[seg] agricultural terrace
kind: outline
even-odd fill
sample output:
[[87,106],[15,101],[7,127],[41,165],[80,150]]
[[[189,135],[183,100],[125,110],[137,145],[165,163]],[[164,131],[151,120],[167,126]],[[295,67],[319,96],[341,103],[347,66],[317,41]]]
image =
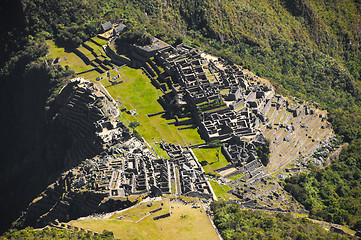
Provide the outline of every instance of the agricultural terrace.
[[72,70],[76,72],[81,72],[89,70],[93,68],[92,66],[88,65],[86,65],[82,59],[78,57],[75,53],[71,52],[67,52],[64,48],[60,48],[56,46],[53,40],[47,40],[46,42],[49,47],[49,57],[54,58],[52,59],[58,58],[61,60],[58,64],[64,67],[67,66]]

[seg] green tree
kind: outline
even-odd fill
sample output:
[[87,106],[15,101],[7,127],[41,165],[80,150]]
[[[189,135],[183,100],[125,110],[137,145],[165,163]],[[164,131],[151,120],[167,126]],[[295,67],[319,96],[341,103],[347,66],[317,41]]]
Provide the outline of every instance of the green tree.
[[258,146],[255,148],[257,153],[257,155],[261,161],[264,166],[267,166],[269,162],[270,150],[270,142],[267,138],[266,141],[266,143]]
[[128,126],[128,127],[133,129],[133,133],[134,133],[134,129],[140,125],[140,123],[136,121],[131,122]]
[[217,148],[222,146],[222,142],[219,140],[214,140],[208,143],[209,147],[213,148]]

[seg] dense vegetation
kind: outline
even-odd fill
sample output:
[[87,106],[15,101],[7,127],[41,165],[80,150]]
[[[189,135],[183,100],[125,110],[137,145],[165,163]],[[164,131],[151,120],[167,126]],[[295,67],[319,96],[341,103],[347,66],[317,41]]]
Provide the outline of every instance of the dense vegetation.
[[[62,156],[53,156],[45,151],[47,143],[46,111],[49,101],[64,76],[68,76],[71,72],[44,64],[46,49],[43,43],[43,39],[54,38],[58,45],[71,49],[97,32],[101,22],[108,20],[116,22],[122,19],[130,29],[139,29],[146,28],[146,32],[171,43],[182,41],[231,60],[253,71],[260,76],[269,78],[277,87],[278,91],[305,99],[315,101],[330,112],[329,119],[333,124],[340,139],[350,143],[350,147],[343,151],[340,160],[323,170],[315,170],[310,173],[297,176],[287,182],[286,188],[312,211],[313,216],[333,221],[346,223],[359,229],[360,206],[348,207],[343,202],[361,202],[361,191],[358,185],[351,185],[359,182],[361,140],[361,105],[360,101],[361,71],[361,3],[356,0],[277,0],[221,1],[199,0],[173,0],[169,1],[155,0],[111,0],[107,1],[97,0],[53,0],[13,1],[5,0],[0,15],[4,23],[1,27],[0,48],[1,109],[5,114],[1,114],[1,124],[9,129],[2,134],[1,176],[6,180],[1,182],[1,191],[9,193],[1,196],[1,205],[6,214],[7,224],[20,213],[9,206],[19,209],[39,191],[47,178],[46,174],[39,175],[26,171],[29,165],[35,170],[38,163],[45,162],[52,164]],[[139,31],[146,41],[148,36],[143,30]],[[336,217],[342,209],[343,217]],[[322,190],[323,186],[331,191]],[[9,225],[1,224],[4,229]],[[40,167],[37,171],[46,171]],[[19,193],[20,189],[27,191]],[[337,189],[342,185],[342,190]]]
[[328,232],[319,225],[311,222],[311,221],[305,218],[296,218],[289,215],[280,213],[272,214],[259,211],[241,210],[238,205],[228,205],[224,202],[218,201],[220,202],[213,202],[211,206],[214,213],[214,221],[222,236],[225,240],[240,239],[349,239],[345,236],[342,236],[338,234]]
[[84,231],[73,232],[63,229],[62,230],[54,228],[46,228],[41,230],[37,230],[29,227],[20,231],[15,230],[11,230],[7,232],[2,236],[0,236],[0,240],[32,240],[53,239],[76,240],[90,239],[93,240],[110,240],[114,239],[113,232],[105,231],[101,234],[97,235],[93,235]]
[[270,152],[270,142],[267,138],[265,144],[260,145],[255,148],[257,155],[261,161],[264,166],[267,166],[269,162]]
[[152,40],[152,36],[148,33],[146,31],[144,28],[139,28],[133,27],[131,30],[127,31],[120,35],[120,36],[117,40],[117,46],[121,45],[125,43],[131,44],[135,44],[139,46],[143,46],[151,44]]
[[312,217],[336,223],[348,225],[356,230],[361,231],[361,169],[361,164],[360,160],[361,154],[359,148],[361,141],[357,140],[348,147],[348,150],[341,153],[339,161],[335,162],[331,166],[321,170],[315,170],[308,174],[302,174],[286,180],[285,189],[295,196],[297,200],[304,204],[307,209],[310,209],[310,213]]

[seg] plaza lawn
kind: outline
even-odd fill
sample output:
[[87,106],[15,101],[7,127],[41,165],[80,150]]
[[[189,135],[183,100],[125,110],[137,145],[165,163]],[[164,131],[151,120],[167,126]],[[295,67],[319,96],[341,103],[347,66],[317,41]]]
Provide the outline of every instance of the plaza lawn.
[[[115,219],[120,216],[118,214],[109,219],[89,219],[72,221],[68,224],[97,232],[103,232],[103,230],[113,231],[115,238],[126,239],[145,239],[150,240],[157,239],[197,239],[214,240],[218,239],[217,235],[211,224],[209,219],[206,214],[198,199],[193,199],[200,208],[192,208],[191,204],[184,205],[180,200],[169,202],[169,199],[163,199],[164,204],[163,208],[170,207],[165,204],[170,203],[172,213],[170,217],[157,220],[153,220],[153,217],[161,215],[162,213],[157,212],[147,216],[150,210],[153,210],[158,207],[160,202],[154,202],[152,207],[148,207],[142,203],[134,208],[125,211],[120,214],[123,218],[121,220]],[[143,219],[137,223],[133,220],[138,219]]]
[[162,208],[161,210],[156,212],[151,215],[151,218],[164,214],[169,213],[170,207],[170,200],[169,198],[165,198],[160,201],[155,201],[151,202],[151,205],[152,206],[148,207],[149,202],[142,202],[135,207],[123,212],[119,213],[113,215],[110,219],[114,219],[121,218],[127,221],[132,221],[136,223],[138,221],[142,220],[145,216],[149,215],[149,212],[157,209]]
[[90,65],[86,65],[81,58],[78,57],[75,53],[71,52],[66,52],[64,48],[60,48],[55,45],[54,41],[50,40],[45,41],[49,47],[49,57],[54,58],[54,59],[58,57],[60,60],[59,64],[64,67],[67,66],[72,70],[76,72],[76,73],[81,72],[92,69],[94,68]]
[[[186,129],[181,129],[173,124],[174,120],[173,119],[169,120],[165,119],[163,114],[150,117],[146,115],[164,111],[160,104],[157,101],[162,94],[160,90],[155,88],[150,82],[150,79],[144,75],[140,69],[133,69],[127,66],[119,69],[120,79],[124,82],[122,83],[111,86],[105,77],[100,81],[106,88],[113,98],[121,102],[120,109],[125,108],[128,110],[136,110],[137,115],[133,116],[122,111],[119,118],[127,125],[131,122],[136,121],[141,124],[136,129],[157,152],[155,141],[158,143],[163,140],[169,142],[182,145],[197,144],[205,142],[200,137],[196,129],[192,128]],[[183,125],[180,127],[186,127],[191,125]]]
[[[216,147],[218,148],[203,148],[193,149],[193,150],[200,162],[203,160],[205,160],[208,164],[214,170],[224,167],[229,164],[225,157],[224,156],[220,151],[221,147]],[[216,154],[218,153],[219,155],[219,161]]]

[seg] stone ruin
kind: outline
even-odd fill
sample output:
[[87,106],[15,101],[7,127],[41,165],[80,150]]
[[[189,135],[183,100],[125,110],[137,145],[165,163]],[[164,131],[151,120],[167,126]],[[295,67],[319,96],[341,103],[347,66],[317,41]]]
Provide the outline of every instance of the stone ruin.
[[[265,171],[254,150],[241,144],[251,141],[255,141],[256,136],[262,136],[260,126],[266,124],[268,120],[265,115],[271,107],[274,91],[271,86],[260,83],[257,78],[244,73],[243,69],[226,60],[209,56],[196,49],[180,43],[176,48],[170,47],[160,50],[154,55],[154,59],[164,70],[166,74],[161,74],[152,61],[148,61],[144,66],[145,73],[150,76],[154,85],[158,87],[165,93],[160,101],[167,110],[167,103],[171,103],[174,98],[184,108],[188,108],[191,115],[195,122],[201,137],[208,142],[219,140],[223,142],[222,150],[230,163],[238,169],[238,173],[245,173],[245,179],[264,175]],[[236,156],[247,155],[247,157],[234,159]],[[245,141],[234,141],[234,139],[244,139]],[[157,72],[158,78],[154,79]],[[169,91],[165,91],[168,85]]]
[[[197,195],[209,198],[213,197],[211,188],[205,177],[204,171],[189,149],[184,151],[180,146],[175,146],[171,144],[162,143],[162,147],[168,154],[171,159],[159,159],[151,152],[143,142],[133,137],[128,128],[121,121],[112,119],[117,116],[116,103],[110,96],[100,90],[92,83],[88,82],[81,78],[76,78],[62,90],[59,101],[63,101],[67,108],[60,110],[65,116],[74,117],[81,116],[81,111],[91,111],[87,115],[90,122],[86,124],[82,119],[67,119],[72,124],[77,124],[74,128],[75,132],[83,130],[85,126],[90,126],[87,130],[95,133],[95,139],[102,152],[91,158],[85,160],[78,166],[72,169],[72,176],[69,180],[72,191],[87,191],[106,194],[110,197],[126,197],[130,195],[137,195],[150,192],[151,189],[155,187],[163,193],[171,193]],[[84,101],[88,108],[81,106]],[[172,189],[172,181],[176,189]],[[72,109],[70,114],[68,108]]]
[[263,165],[257,156],[257,151],[256,153],[255,147],[265,143],[264,135],[257,135],[255,138],[248,142],[235,137],[230,141],[223,143],[221,150],[226,159],[230,162],[232,166],[237,168],[239,170],[233,174],[244,174],[244,176],[234,182],[244,182],[246,181],[251,182],[263,177],[266,175],[266,171]]
[[[92,159],[88,159],[81,164],[74,172],[76,176],[71,184],[74,189],[108,193],[110,197],[126,197],[130,195],[137,195],[150,192],[155,187],[163,193],[169,194],[173,193],[194,196],[199,196],[209,198],[213,198],[211,187],[205,178],[205,174],[199,163],[189,149],[184,151],[180,146],[176,146],[172,144],[162,143],[161,146],[168,154],[171,159],[159,159],[141,142],[135,138],[131,138],[124,142],[119,142]],[[171,189],[173,185],[175,189]]]
[[[234,136],[241,137],[254,137],[258,132],[259,124],[267,121],[265,114],[269,109],[271,105],[270,99],[275,95],[272,87],[257,82],[251,77],[244,73],[241,68],[231,63],[220,58],[216,60],[206,56],[196,49],[183,44],[174,47],[159,51],[155,56],[156,60],[172,78],[171,91],[172,89],[172,95],[177,97],[183,105],[190,107],[192,115],[198,126],[201,137],[209,142],[213,140],[220,140],[224,141],[229,140]],[[165,98],[169,97],[169,93]]]
[[[299,128],[286,124],[277,123],[277,128],[283,128],[290,132],[297,131],[306,131],[309,125],[318,122],[314,116],[318,111],[305,104],[295,104],[279,95],[275,95],[273,88],[258,81],[257,77],[245,73],[243,69],[224,59],[212,57],[196,49],[183,44],[173,47],[153,38],[152,47],[134,47],[133,56],[138,62],[145,62],[143,71],[164,94],[158,101],[167,109],[172,100],[176,99],[180,106],[189,110],[188,114],[192,117],[201,137],[208,142],[218,140],[222,142],[222,152],[233,168],[237,168],[237,172],[245,175],[241,178],[227,183],[233,184],[246,183],[232,188],[231,193],[243,198],[238,204],[269,208],[273,206],[271,200],[276,199],[281,210],[285,202],[295,202],[290,196],[284,201],[282,190],[278,185],[265,188],[275,184],[267,180],[266,172],[254,148],[264,143],[263,129],[274,130],[276,125],[274,116],[281,110],[287,109],[280,117],[285,123],[292,117],[301,123]],[[158,158],[143,142],[135,138],[123,123],[115,119],[119,113],[117,104],[105,90],[81,78],[75,78],[63,89],[57,98],[60,120],[68,127],[74,146],[67,152],[66,161],[68,167],[78,166],[63,174],[56,184],[51,185],[29,208],[39,215],[39,225],[58,218],[65,219],[64,209],[70,209],[70,203],[84,209],[83,214],[98,211],[100,206],[104,206],[109,203],[112,209],[116,205],[108,199],[124,199],[130,196],[150,193],[158,196],[164,193],[191,196],[217,200],[203,169],[190,148],[178,146],[171,143],[160,143],[161,148],[168,153],[169,159]],[[314,158],[327,158],[328,148],[315,154]],[[292,142],[291,134],[280,134],[285,142]],[[265,182],[258,190],[253,186]],[[304,115],[313,116],[302,122]],[[330,126],[318,125],[322,130]],[[325,115],[319,115],[323,122]],[[161,66],[163,73],[154,62]],[[277,135],[272,142],[278,141]],[[38,205],[43,202],[46,207]],[[150,61],[150,57],[154,57],[154,61]]]
[[171,143],[161,143],[161,148],[166,151],[170,159],[172,182],[174,182],[176,188],[174,192],[176,194],[183,194],[188,196],[192,196],[201,197],[209,199],[216,199],[212,189],[207,179],[206,178],[205,173],[202,167],[190,148],[183,149],[180,145],[176,145]]
[[59,112],[57,117],[60,121],[68,130],[72,143],[72,147],[67,151],[65,159],[65,165],[69,168],[76,165],[85,158],[91,157],[101,152],[103,148],[102,143],[96,134],[96,127],[95,122],[100,121],[110,116],[116,116],[118,113],[117,105],[115,101],[110,98],[92,83],[87,81],[82,78],[75,78],[67,85],[63,89],[56,99],[56,103]]
[[34,202],[30,204],[27,211],[19,220],[25,224],[41,227],[57,219],[64,221],[86,215],[128,207],[134,203],[128,200],[129,195],[139,196],[146,194],[158,196],[162,194],[173,194],[193,196],[214,199],[214,194],[202,168],[190,149],[186,149],[170,144],[162,143],[162,147],[169,154],[169,159],[157,158],[143,142],[134,137],[123,123],[115,118],[117,114],[115,102],[107,93],[105,89],[100,89],[95,85],[81,78],[76,78],[64,87],[58,97],[59,110],[62,121],[69,127],[75,139],[89,142],[87,147],[96,146],[92,153],[93,156],[86,155],[88,148],[79,148],[80,153],[68,154],[67,158],[77,158],[72,163],[71,169],[63,173],[61,177],[53,184],[48,187]]

